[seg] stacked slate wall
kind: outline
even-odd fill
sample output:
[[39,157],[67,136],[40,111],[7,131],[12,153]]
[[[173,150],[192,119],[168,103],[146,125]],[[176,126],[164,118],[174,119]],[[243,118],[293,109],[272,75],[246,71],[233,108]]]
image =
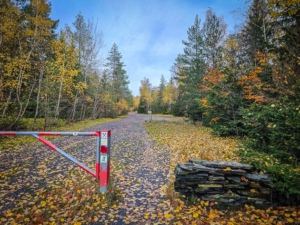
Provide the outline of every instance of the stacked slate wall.
[[196,159],[190,159],[189,163],[179,163],[175,170],[175,190],[186,196],[194,195],[199,197],[204,200],[209,201],[223,203],[227,205],[239,205],[243,204],[260,205],[271,205],[272,191],[273,184],[269,175],[255,173],[252,166],[235,162],[213,162]]

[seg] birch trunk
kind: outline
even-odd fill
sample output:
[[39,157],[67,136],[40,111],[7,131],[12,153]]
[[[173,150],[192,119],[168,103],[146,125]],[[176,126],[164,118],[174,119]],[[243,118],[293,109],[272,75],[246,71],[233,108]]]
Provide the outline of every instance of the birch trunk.
[[72,120],[73,122],[75,119],[76,112],[77,102],[78,90],[77,89],[75,96],[73,105]]
[[44,62],[42,62],[42,67],[40,71],[39,79],[38,90],[36,101],[36,107],[34,119],[34,123],[36,126],[36,120],[38,115],[39,109],[40,95],[42,83],[44,71]]

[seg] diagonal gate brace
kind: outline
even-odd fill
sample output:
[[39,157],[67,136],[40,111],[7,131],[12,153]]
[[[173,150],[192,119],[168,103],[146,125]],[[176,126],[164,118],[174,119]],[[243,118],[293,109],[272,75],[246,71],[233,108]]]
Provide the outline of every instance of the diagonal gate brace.
[[65,152],[56,146],[54,145],[49,141],[35,134],[31,135],[33,136],[46,145],[55,151],[59,153],[65,157],[66,158],[73,162],[78,166],[88,173],[95,177],[96,177],[96,173],[92,170],[80,162],[76,159]]

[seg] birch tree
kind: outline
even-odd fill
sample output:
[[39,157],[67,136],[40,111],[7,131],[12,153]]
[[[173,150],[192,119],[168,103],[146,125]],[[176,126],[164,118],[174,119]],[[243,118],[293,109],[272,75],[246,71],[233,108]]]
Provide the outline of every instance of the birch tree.
[[[12,14],[6,14],[5,18],[11,21],[5,25],[1,32],[1,42],[7,40],[9,43],[11,53],[1,48],[3,59],[5,58],[4,65],[0,79],[3,84],[2,91],[7,93],[4,105],[3,106],[2,117],[6,117],[8,109],[15,119],[10,126],[11,127],[22,118],[33,95],[38,78],[37,71],[39,71],[36,60],[39,59],[41,52],[39,48],[51,35],[54,22],[49,18],[50,10],[49,4],[44,0],[31,0],[22,2],[9,3],[5,0],[6,8],[10,10]],[[7,39],[9,35],[13,35],[12,41]]]
[[80,71],[77,67],[76,67],[78,63],[77,58],[78,51],[76,50],[74,41],[71,34],[70,28],[66,27],[65,30],[62,30],[57,40],[52,40],[52,45],[53,59],[48,61],[48,76],[50,76],[52,81],[52,87],[56,89],[56,98],[57,100],[54,113],[55,123],[58,119],[60,114],[60,107],[62,98],[64,97],[68,99],[74,99],[74,94],[73,94],[76,89],[75,77],[77,77]]
[[[102,59],[100,56],[101,50],[104,44],[102,32],[98,31],[97,26],[93,21],[85,21],[83,16],[79,13],[76,17],[75,21],[73,24],[75,28],[74,37],[76,46],[78,50],[79,68],[80,66],[81,71],[80,75],[78,79],[86,86],[90,85],[89,80],[89,76],[93,76],[97,71],[98,67],[102,65]],[[76,116],[77,108],[80,108],[79,117],[80,120],[84,119],[86,114],[87,106],[88,102],[87,100],[91,98],[95,98],[96,93],[90,93],[88,89],[85,88],[82,94],[77,91],[75,95],[73,106],[72,119],[74,120]],[[78,102],[80,105],[78,106]]]

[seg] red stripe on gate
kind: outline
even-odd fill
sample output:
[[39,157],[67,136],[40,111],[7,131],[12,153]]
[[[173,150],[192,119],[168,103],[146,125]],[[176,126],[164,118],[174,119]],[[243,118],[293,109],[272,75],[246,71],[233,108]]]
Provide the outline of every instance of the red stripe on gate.
[[46,145],[50,147],[51,148],[56,151],[58,148],[50,142],[40,137],[37,139],[40,140],[42,142]]
[[9,135],[13,136],[16,135],[16,132],[1,132],[1,135],[7,135],[5,136]]
[[101,166],[100,169],[100,187],[105,187],[106,189],[107,185],[108,177],[108,172],[106,168],[106,167]]
[[96,178],[99,179],[100,179],[100,163],[98,162],[97,161],[95,170],[96,172]]

